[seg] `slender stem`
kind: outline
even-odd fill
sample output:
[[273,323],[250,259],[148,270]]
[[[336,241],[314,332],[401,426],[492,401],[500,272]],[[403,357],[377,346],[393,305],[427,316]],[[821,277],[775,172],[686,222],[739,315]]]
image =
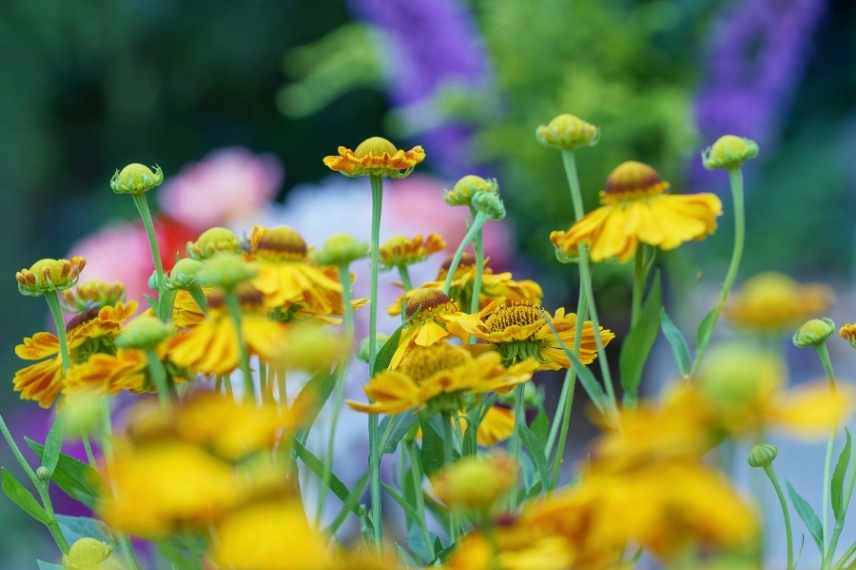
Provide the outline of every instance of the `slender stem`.
[[641,245],[637,249],[634,258],[634,267],[633,280],[632,297],[631,328],[637,324],[640,313],[646,277],[645,262],[645,246]]
[[[469,313],[474,314],[479,312],[480,308],[480,298],[484,268],[484,252],[483,227],[480,227],[474,239],[475,263],[475,270],[471,300],[469,309]],[[474,225],[478,214],[474,211],[473,220]],[[471,338],[471,343],[474,341]]]
[[412,281],[410,276],[408,267],[405,264],[396,266],[401,280],[404,287],[405,292],[409,291],[413,288]]
[[56,291],[50,291],[43,294],[48,306],[54,323],[59,344],[63,370],[67,371],[71,365],[70,355],[66,332],[66,328],[63,313],[59,301],[58,295]]
[[788,504],[775,471],[771,465],[764,467],[764,471],[773,487],[780,505],[784,522],[786,538],[787,556],[787,570],[794,570],[793,538],[791,518],[789,512]]
[[[738,273],[744,248],[745,234],[745,220],[743,182],[742,169],[729,170],[729,178],[734,209],[735,236],[732,255],[726,275],[721,288],[719,301],[712,311],[712,317],[713,321],[709,327],[709,331],[714,329],[720,314],[727,302]],[[706,338],[701,339],[696,349],[696,355],[691,370],[691,375],[695,372],[707,348],[711,332],[709,332]]]
[[149,205],[145,194],[133,195],[134,202],[144,226],[145,231],[148,239],[157,277],[158,293],[158,300],[156,308],[156,312],[159,318],[164,321],[168,320],[168,315],[163,314],[165,308],[161,302],[165,285],[165,274]]
[[[321,518],[323,514],[332,474],[332,466],[335,450],[335,445],[338,422],[344,403],[344,393],[345,379],[348,367],[347,361],[343,361],[338,367],[334,387],[334,398],[330,431],[322,469],[322,483],[319,493],[319,499],[315,522],[316,526],[320,526]],[[342,264],[338,269],[341,284],[343,292],[343,315],[345,335],[349,346],[353,343],[353,309],[351,301],[351,288],[350,273],[348,264]]]
[[414,441],[410,440],[405,442],[404,448],[405,454],[409,459],[410,466],[410,470],[416,503],[416,512],[419,520],[415,521],[419,527],[426,546],[433,557],[435,554],[434,549],[426,523],[425,509],[425,505],[422,488],[422,472],[419,464]]
[[[377,351],[378,278],[380,259],[379,252],[380,230],[383,193],[383,179],[378,176],[370,176],[372,196],[371,245],[370,304],[369,345],[369,365],[370,377],[373,376]],[[369,429],[369,448],[370,494],[373,530],[372,534],[376,544],[380,545],[383,536],[381,491],[380,478],[380,450],[378,438],[378,415],[370,414],[368,419]]]
[[166,371],[161,361],[153,349],[147,352],[148,365],[152,380],[157,390],[160,404],[162,409],[167,409],[171,404],[171,399],[167,381]]
[[96,459],[94,455],[91,442],[88,435],[83,435],[82,440],[88,464],[94,469],[97,469],[97,464]]
[[[443,412],[442,424],[443,428],[443,441],[444,465],[447,466],[453,463],[454,459],[453,449],[454,443],[454,439],[452,423],[453,419],[452,415],[448,412]],[[450,510],[449,515],[449,536],[450,544],[456,543],[458,534],[457,523],[457,518],[454,512]]]
[[[830,552],[831,538],[831,533],[829,513],[831,486],[832,457],[836,436],[836,430],[833,430],[828,437],[826,447],[824,459],[824,467],[822,483],[822,514],[823,536],[823,548],[822,569],[828,568],[834,553]],[[826,343],[824,342],[816,346],[817,354],[825,372],[831,389],[835,389],[836,385],[835,375]]]
[[249,354],[244,339],[241,317],[240,304],[237,294],[231,290],[225,292],[225,302],[230,316],[235,327],[237,340],[239,346],[240,364],[244,381],[245,389],[244,399],[251,402],[255,400],[255,387],[249,362]]
[[458,247],[449,266],[443,287],[443,292],[448,295],[451,285],[453,279],[467,245],[480,233],[483,226],[488,219],[487,214],[479,211],[470,225],[468,230]]
[[[609,366],[600,332],[600,324],[593,292],[590,268],[589,267],[588,248],[586,244],[580,244],[578,248],[579,258],[580,284],[586,296],[594,331],[594,335],[600,369],[606,389],[607,394],[611,399],[614,409],[619,409],[615,394]],[[576,220],[582,219],[584,213],[582,195],[573,152],[568,150],[562,150],[562,157],[575,215]]]
[[[856,553],[856,542],[854,542],[847,550],[834,566],[836,570],[846,567],[845,566],[848,562]],[[848,570],[853,568],[852,564],[847,567]]]

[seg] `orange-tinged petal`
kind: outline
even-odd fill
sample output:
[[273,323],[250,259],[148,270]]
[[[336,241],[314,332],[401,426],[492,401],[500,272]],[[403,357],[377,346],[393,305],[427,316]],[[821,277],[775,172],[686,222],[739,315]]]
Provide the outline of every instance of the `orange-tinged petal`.
[[825,437],[842,426],[852,414],[856,403],[853,390],[850,386],[840,385],[836,388],[821,382],[791,390],[782,395],[773,405],[769,413],[773,422],[801,437],[812,439]]
[[21,344],[15,346],[15,352],[18,357],[25,360],[37,360],[55,355],[59,352],[59,345],[57,337],[53,334],[45,332],[39,332],[30,337],[25,337]]

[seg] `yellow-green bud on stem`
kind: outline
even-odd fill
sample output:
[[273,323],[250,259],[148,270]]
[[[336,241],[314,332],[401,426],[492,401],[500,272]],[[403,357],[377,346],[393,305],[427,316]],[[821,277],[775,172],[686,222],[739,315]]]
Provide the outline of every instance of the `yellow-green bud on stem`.
[[60,291],[73,287],[77,282],[80,275],[86,264],[84,257],[75,256],[70,259],[54,259],[48,258],[40,259],[28,268],[22,269],[16,273],[16,281],[21,294],[31,296],[40,296],[46,293]]
[[121,171],[117,170],[111,179],[110,185],[114,193],[139,195],[147,192],[161,185],[164,179],[163,171],[158,165],[152,169],[140,163],[131,163],[124,167]]
[[498,193],[494,192],[479,192],[473,197],[472,204],[473,208],[477,211],[484,214],[494,220],[500,220],[504,219],[506,215],[506,211],[502,200]]
[[189,258],[182,258],[176,262],[170,272],[169,279],[167,286],[173,289],[188,289],[197,285],[197,275],[203,266],[203,263],[195,259]]
[[708,169],[719,169],[732,170],[740,168],[745,161],[755,158],[759,151],[758,145],[754,140],[733,135],[723,135],[714,144],[703,151],[702,156],[704,167]]
[[754,468],[764,468],[770,466],[776,458],[778,453],[777,447],[771,444],[764,443],[753,446],[747,459],[749,465]]
[[252,264],[245,261],[239,254],[223,252],[217,254],[206,260],[197,274],[198,283],[202,286],[211,286],[218,287],[228,290],[233,290],[237,285],[254,277],[257,273],[256,267]]
[[68,439],[76,439],[85,437],[97,431],[101,425],[104,416],[105,396],[93,391],[83,391],[69,393],[60,403],[57,410],[58,418],[62,423],[64,436]]
[[237,234],[231,230],[221,227],[211,227],[200,235],[195,242],[188,242],[187,247],[187,252],[190,257],[196,260],[204,260],[209,258],[218,253],[226,252],[237,253],[241,252],[241,241]]
[[564,150],[574,150],[578,148],[595,145],[599,141],[600,130],[595,126],[571,114],[560,114],[551,120],[548,124],[539,126],[536,130],[536,138],[543,145]]
[[111,546],[93,538],[85,537],[76,541],[70,548],[68,552],[63,558],[63,566],[65,570],[123,570],[124,566],[113,554],[113,550]]
[[446,191],[444,198],[445,202],[452,206],[470,206],[475,195],[481,192],[487,192],[498,193],[498,185],[496,179],[486,179],[476,175],[466,175],[458,180],[451,189]]
[[172,326],[154,317],[146,315],[141,315],[130,322],[118,336],[115,341],[117,347],[124,348],[135,348],[143,350],[148,350],[153,349],[159,344],[173,334],[174,330]]
[[367,257],[369,252],[369,245],[360,241],[348,234],[334,234],[328,238],[321,249],[316,252],[313,256],[314,261],[320,265],[341,267],[339,266],[346,266],[354,261]]
[[807,320],[793,335],[793,343],[797,348],[816,347],[822,345],[835,331],[836,325],[832,320],[824,317]]

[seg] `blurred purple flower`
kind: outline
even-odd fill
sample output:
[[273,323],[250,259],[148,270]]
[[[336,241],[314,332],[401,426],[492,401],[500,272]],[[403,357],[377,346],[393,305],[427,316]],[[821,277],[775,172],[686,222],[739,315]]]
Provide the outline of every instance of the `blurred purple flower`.
[[[378,29],[391,45],[384,52],[390,59],[390,92],[395,105],[417,109],[420,102],[424,102],[435,96],[441,87],[452,83],[472,88],[483,88],[489,79],[488,59],[475,24],[467,9],[456,0],[350,0],[350,4],[356,15]],[[472,129],[462,124],[445,123],[419,134],[419,139],[434,164],[448,174],[457,176],[471,169],[472,159],[470,151]]]

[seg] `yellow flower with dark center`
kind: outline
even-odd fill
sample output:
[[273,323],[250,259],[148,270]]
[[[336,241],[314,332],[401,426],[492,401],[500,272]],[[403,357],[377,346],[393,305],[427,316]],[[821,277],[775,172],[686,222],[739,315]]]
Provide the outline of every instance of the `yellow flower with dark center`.
[[335,554],[328,545],[328,539],[319,531],[311,527],[301,506],[295,499],[252,503],[232,512],[217,525],[215,536],[209,555],[214,568],[234,570],[332,570],[335,566]]
[[689,240],[702,240],[716,230],[716,217],[722,214],[722,206],[718,197],[709,193],[678,195],[666,193],[670,183],[661,180],[654,169],[640,162],[629,161],[621,164],[609,175],[605,191],[601,193],[601,207],[589,213],[566,231],[555,231],[549,236],[554,245],[566,255],[576,255],[579,243],[589,244],[592,261],[598,261],[615,257],[622,261],[628,261],[635,253],[640,242],[666,250],[673,250]]
[[774,272],[767,272],[758,274],[747,280],[739,290],[732,294],[724,311],[725,316],[735,327],[767,334],[786,332],[798,326],[804,321],[822,314],[828,309],[834,298],[832,290],[824,285],[815,283],[801,284],[782,274]]
[[114,354],[94,354],[85,362],[72,366],[67,374],[64,391],[68,393],[91,392],[102,394],[116,394],[122,391],[143,392],[148,388],[146,372],[148,363],[145,351],[134,349],[120,349]]
[[468,325],[467,321],[472,321],[473,317],[462,312],[454,301],[437,289],[416,288],[405,295],[408,320],[401,331],[398,345],[389,365],[392,370],[398,368],[406,354],[418,347],[429,347],[439,343],[454,335],[466,336],[465,331],[474,326],[474,322]]
[[86,264],[85,258],[79,256],[75,256],[70,259],[52,259],[48,258],[40,259],[28,268],[22,269],[16,273],[16,280],[20,292],[25,295],[32,296],[38,296],[50,292],[62,291],[75,285]]
[[379,252],[382,265],[387,269],[399,266],[408,266],[421,262],[431,255],[445,249],[448,245],[439,234],[433,233],[423,237],[420,233],[410,239],[403,236],[395,236],[380,246]]
[[349,406],[360,412],[396,414],[430,405],[446,411],[458,411],[466,408],[469,396],[491,392],[507,392],[517,385],[528,381],[537,367],[535,362],[528,360],[507,368],[502,366],[500,356],[492,351],[474,357],[466,348],[445,344],[440,344],[427,348],[417,347],[404,358],[398,370],[387,370],[376,376],[363,388],[372,403],[348,402]]
[[[225,375],[239,367],[240,349],[235,325],[226,308],[222,296],[213,295],[208,298],[208,312],[195,325],[180,332],[166,342],[166,357],[178,366],[196,373],[208,375]],[[250,354],[255,355],[268,362],[274,361],[281,352],[287,336],[286,325],[268,318],[263,311],[263,299],[261,293],[251,288],[238,290],[243,314],[241,318],[243,337]],[[183,325],[194,320],[192,311],[179,308]],[[182,303],[191,303],[192,299],[183,298]]]
[[853,347],[856,348],[856,323],[846,323],[840,327],[839,332],[839,336],[846,341]]
[[[466,333],[494,346],[502,354],[504,363],[509,364],[533,357],[539,364],[539,370],[556,370],[570,367],[570,361],[561,344],[547,322],[548,313],[540,306],[531,303],[501,300],[492,302],[480,312],[474,327],[472,319],[458,319],[457,323]],[[576,317],[574,313],[566,314],[564,308],[558,308],[550,319],[561,340],[569,350],[573,347],[575,337]],[[577,357],[584,364],[590,364],[597,356],[594,326],[589,320],[583,324],[583,335]],[[602,327],[599,332],[605,347],[616,337],[613,332]]]
[[326,156],[323,160],[324,164],[332,170],[348,176],[378,176],[390,178],[404,178],[412,172],[413,168],[425,159],[425,152],[421,146],[416,146],[407,151],[396,148],[391,142],[384,138],[375,136],[366,139],[353,150],[342,146],[338,147],[338,156]]
[[125,289],[123,284],[119,282],[109,282],[95,280],[79,284],[74,288],[63,291],[60,299],[67,309],[73,312],[83,312],[93,308],[117,304],[125,301]]
[[[16,371],[13,381],[14,389],[21,393],[21,399],[36,401],[43,408],[50,407],[65,385],[58,338],[52,333],[46,332],[39,332],[30,337],[24,338],[23,342],[15,347],[15,352],[18,357],[24,360],[39,362]],[[85,363],[92,355],[99,353],[111,354],[115,352],[114,340],[121,330],[123,323],[137,310],[137,304],[133,301],[129,303],[118,303],[114,306],[95,307],[73,317],[66,325],[70,355],[73,364]]]

